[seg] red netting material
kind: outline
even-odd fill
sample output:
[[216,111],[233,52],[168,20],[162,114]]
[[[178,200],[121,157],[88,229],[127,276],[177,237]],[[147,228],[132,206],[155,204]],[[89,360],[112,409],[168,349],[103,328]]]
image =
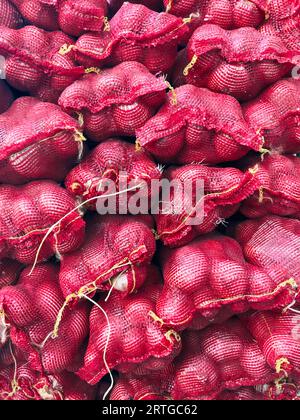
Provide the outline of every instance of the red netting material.
[[[108,191],[103,191],[105,195],[115,192],[124,191],[127,187],[121,185],[126,175],[127,183],[133,183],[137,185],[148,185],[144,195],[143,190],[141,190],[143,197],[150,198],[151,194],[151,181],[160,179],[162,174],[153,160],[145,152],[136,153],[134,145],[118,139],[111,139],[102,143],[98,146],[77,166],[70,172],[66,179],[65,184],[67,189],[76,196],[81,198],[83,201],[101,195],[100,188],[106,180],[114,183],[112,188],[108,186]],[[88,208],[95,209],[95,203],[89,203]],[[129,192],[126,201],[133,195]]]
[[[242,201],[253,193],[261,185],[256,178],[255,171],[250,170],[244,173],[237,169],[233,168],[220,168],[194,164],[180,167],[181,168],[172,167],[164,172],[164,178],[177,185],[171,192],[170,197],[170,202],[171,208],[165,210],[169,211],[165,215],[163,210],[155,217],[157,226],[157,232],[160,238],[166,246],[176,247],[187,244],[196,237],[213,231],[219,223],[224,223],[226,219],[230,217],[237,212]],[[203,182],[203,196],[200,197],[196,195],[196,191],[201,185],[196,186],[199,181]],[[187,182],[192,190],[188,195],[186,190]],[[175,211],[175,215],[171,210],[173,207]],[[181,207],[176,208],[177,204]]]
[[300,325],[299,314],[290,312],[283,314],[277,314],[269,312],[261,312],[251,315],[246,319],[247,327],[261,349],[270,367],[278,372],[282,372],[287,375],[293,373],[300,374]]
[[0,26],[5,26],[14,29],[20,28],[23,24],[23,20],[21,15],[9,0],[0,0]]
[[98,32],[102,29],[105,17],[107,13],[107,5],[106,0],[53,0],[49,1],[37,0],[12,0],[26,20],[32,24],[45,30],[52,31],[60,29],[68,35],[79,36],[88,31],[93,31]]
[[16,261],[8,259],[2,259],[0,262],[0,289],[6,286],[8,286],[12,285],[17,281],[18,277],[19,274],[22,268],[22,264]]
[[213,321],[222,308],[226,307],[233,313],[247,312],[250,308],[261,310],[285,307],[294,301],[296,292],[293,287],[295,285],[285,281],[275,281],[262,270],[256,266],[246,262],[241,248],[237,242],[231,238],[219,235],[210,235],[197,240],[184,247],[173,250],[163,249],[160,254],[160,259],[164,280],[164,289],[157,302],[157,315],[169,326],[182,329],[188,327],[195,317],[202,317],[209,321]]
[[[162,0],[129,0],[130,3],[143,4],[149,8],[150,9],[157,11],[162,11],[163,7],[163,3]],[[114,13],[124,4],[126,0],[107,0],[109,7]]]
[[48,31],[54,31],[59,29],[58,20],[58,15],[55,7],[57,6],[58,0],[10,0],[18,9],[26,21],[36,26],[44,29]]
[[263,269],[276,283],[280,283],[289,279],[293,279],[299,286],[300,282],[300,221],[293,219],[276,216],[268,216],[254,220],[249,220],[239,224],[236,229],[235,236],[242,247],[247,261]]
[[226,29],[233,29],[243,27],[257,27],[264,23],[266,10],[266,0],[254,0],[252,1],[246,0],[169,0],[164,0],[164,4],[168,12],[176,16],[186,17],[193,13],[196,17],[189,25],[190,30],[186,39],[188,40],[196,28],[206,23],[214,24]]
[[177,86],[188,83],[201,87],[206,87],[213,91],[229,94],[242,101],[249,100],[257,96],[264,88],[277,81],[289,73],[295,65],[300,63],[299,52],[288,50],[280,38],[276,36],[264,35],[254,28],[242,28],[230,31],[225,30],[216,25],[208,24],[200,27],[193,34],[188,44],[185,55],[179,60],[173,79],[173,84]]
[[0,80],[0,114],[4,112],[9,108],[12,103],[14,99],[14,98],[13,94],[8,86],[4,81]]
[[[52,229],[41,247],[38,260],[42,261],[51,257],[56,253],[58,255],[73,251],[81,245],[84,239],[85,223],[82,219],[78,211],[72,211],[76,206],[75,200],[70,193],[51,181],[37,181],[18,187],[1,184],[0,189],[0,258],[9,257],[26,264],[32,264],[36,257],[39,248],[43,239],[53,225],[57,225]],[[63,217],[65,218],[59,223],[57,223]],[[69,216],[65,217],[69,212]]]
[[51,373],[58,373],[66,369],[72,369],[76,357],[88,334],[88,324],[89,306],[86,302],[82,302],[73,309],[65,309],[60,326],[60,333],[58,338],[45,340],[51,332],[58,313],[64,301],[58,282],[59,267],[51,264],[44,264],[37,266],[31,275],[28,267],[23,271],[16,286],[5,287],[0,290],[0,308],[4,313],[8,331],[11,339],[16,346],[27,353],[30,366],[34,369]]
[[276,375],[268,366],[260,349],[249,333],[238,320],[233,319],[220,326],[212,326],[201,332],[188,332],[183,335],[183,351],[179,357],[175,360],[176,371],[171,395],[173,399],[199,399],[210,400],[215,398],[221,392],[226,389],[234,389],[246,386],[253,386],[264,383],[270,382]]
[[174,63],[177,52],[177,47],[181,39],[188,29],[186,25],[182,19],[165,13],[158,13],[149,9],[143,5],[133,4],[125,2],[120,9],[109,22],[110,30],[98,34],[84,34],[76,43],[76,55],[78,62],[87,67],[92,66],[113,66],[126,61],[136,61],[144,64],[152,73],[163,72],[168,72]]
[[258,171],[256,174],[260,187],[254,194],[243,202],[240,211],[248,218],[255,218],[269,215],[288,216],[296,218],[300,218],[300,162],[298,157],[290,156],[284,156],[276,154],[266,155],[262,161],[261,158],[250,160],[249,164],[252,168],[256,161],[258,165]]
[[32,180],[45,179],[51,179],[55,181],[62,181],[70,169],[74,166],[83,149],[82,141],[83,137],[80,131],[79,123],[61,110],[57,105],[42,102],[34,98],[28,97],[23,97],[16,100],[7,112],[0,115],[0,182],[12,184],[23,184]]
[[95,396],[95,389],[79,379],[75,375],[65,371],[63,373],[55,375],[47,375],[39,373],[31,369],[25,362],[17,366],[16,372],[14,365],[0,370],[0,400],[92,400]]
[[114,135],[127,136],[133,136],[136,129],[145,124],[148,119],[154,115],[156,111],[162,104],[166,97],[165,91],[167,87],[163,77],[156,77],[149,72],[146,67],[139,63],[135,62],[125,62],[115,67],[103,71],[98,75],[88,75],[73,84],[64,91],[59,100],[60,106],[65,110],[71,113],[73,112],[81,113],[84,121],[84,129],[87,136],[94,141],[102,141]]
[[300,80],[290,79],[279,81],[265,91],[255,99],[243,105],[243,112],[246,120],[252,127],[263,135],[264,139],[264,147],[283,153],[300,153]]
[[260,31],[263,33],[271,34],[275,34],[280,37],[287,47],[291,49],[300,51],[300,5],[298,0],[274,0],[269,2],[267,7],[268,11],[269,20],[265,24],[261,26]]
[[94,292],[98,289],[103,290],[109,290],[112,285],[120,291],[131,293],[142,285],[147,275],[148,267],[155,252],[156,244],[152,230],[153,222],[149,215],[140,217],[109,215],[103,216],[93,215],[88,222],[86,240],[83,246],[76,252],[63,256],[61,264],[60,279],[60,285],[65,297],[75,295],[82,291],[88,293]]
[[158,113],[141,128],[135,131],[140,144],[158,160],[162,162],[184,164],[197,163],[212,164],[237,160],[246,154],[249,149],[259,150],[263,142],[262,137],[248,126],[243,116],[241,107],[237,100],[228,95],[214,93],[208,90],[190,85],[186,85],[175,89],[177,103],[174,106],[174,94],[169,93],[168,102],[162,106]]
[[121,375],[117,381],[110,395],[110,400],[169,400],[170,398],[166,392],[164,396],[163,383],[167,382],[165,375],[162,382],[162,378],[157,378],[156,375],[139,377],[139,376],[132,375]]
[[[104,362],[104,357],[110,369],[114,368],[129,371],[136,368],[138,363],[148,363],[153,364],[154,359],[158,361],[158,370],[162,370],[164,365],[168,366],[181,349],[181,341],[179,335],[174,331],[160,325],[152,314],[155,309],[155,303],[161,290],[157,270],[151,270],[149,277],[152,281],[138,293],[120,298],[118,292],[114,292],[107,302],[99,301],[99,303],[107,315],[110,326],[102,311],[96,307],[92,309],[90,317],[90,336],[84,365],[77,373],[80,378],[94,385],[108,372]],[[106,348],[107,336],[109,340]]]
[[83,67],[76,67],[73,57],[73,52],[66,57],[58,53],[63,44],[73,42],[70,38],[62,32],[47,32],[32,26],[27,26],[18,30],[1,27],[0,42],[0,54],[6,58],[6,79],[9,84],[15,88],[23,92],[29,92],[32,96],[36,96],[45,101],[52,102],[56,102],[59,96],[63,90],[81,76],[84,72]]

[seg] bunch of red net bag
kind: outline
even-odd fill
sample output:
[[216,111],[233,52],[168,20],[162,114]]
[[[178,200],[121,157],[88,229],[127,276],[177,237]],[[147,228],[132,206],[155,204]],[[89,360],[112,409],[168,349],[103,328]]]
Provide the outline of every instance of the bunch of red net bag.
[[[153,373],[148,376],[128,376],[129,380],[126,384],[126,392],[124,388],[124,374],[111,394],[111,399],[128,399],[128,396],[138,399],[158,399],[171,398],[177,400],[205,400],[222,399],[223,390],[235,390],[241,387],[252,387],[262,383],[267,383],[275,379],[277,375],[267,364],[261,350],[249,332],[240,321],[233,319],[220,326],[212,326],[201,332],[185,332],[182,338],[183,350],[170,367],[166,368],[158,374]],[[252,388],[251,394],[257,395]]]
[[11,29],[2,25],[0,39],[0,55],[6,58],[5,65],[6,79],[9,84],[22,92],[30,93],[30,95],[35,96],[45,101],[56,102],[61,92],[69,85],[84,74],[84,69],[76,65],[72,53],[66,56],[60,54],[60,50],[63,45],[72,42],[70,38],[62,32],[47,32],[33,26],[26,26],[20,29]]
[[52,336],[53,327],[58,313],[64,301],[58,280],[59,268],[53,264],[47,263],[36,267],[32,274],[28,267],[23,271],[16,285],[4,287],[0,290],[0,308],[1,318],[0,328],[3,345],[9,338],[20,350],[26,354],[26,360],[33,369],[41,372],[45,371],[49,373],[59,373],[66,369],[71,370],[76,370],[80,361],[79,354],[84,350],[83,345],[88,333],[88,325],[89,305],[83,301],[72,310],[67,308],[64,313],[60,325],[60,333],[58,337]]
[[164,0],[164,4],[168,12],[176,16],[186,17],[192,13],[195,17],[189,25],[190,30],[189,37],[190,37],[195,29],[204,24],[208,23],[217,25],[225,29],[233,29],[243,27],[257,27],[265,22],[267,10],[267,1],[263,0],[193,0]]
[[174,72],[173,79],[176,86],[188,83],[201,87],[206,87],[216,92],[229,94],[242,101],[254,98],[265,88],[271,84],[288,75],[295,65],[300,64],[299,51],[289,50],[278,36],[274,35],[263,34],[253,28],[241,28],[230,31],[213,24],[208,24],[200,27],[195,31],[190,39],[185,52],[181,53]]
[[116,368],[122,372],[128,372],[136,370],[139,365],[145,370],[154,371],[160,371],[169,365],[181,349],[181,338],[174,330],[160,325],[154,313],[156,301],[161,291],[161,286],[159,282],[159,276],[155,267],[151,267],[148,276],[149,282],[136,294],[120,298],[117,291],[113,292],[107,301],[100,300],[92,310],[90,316],[90,336],[85,358],[84,366],[78,371],[78,375],[92,385],[97,383],[110,369]]
[[152,73],[163,72],[168,72],[173,65],[176,58],[177,51],[177,47],[181,40],[188,30],[185,20],[166,13],[158,13],[142,5],[125,2],[120,9],[109,22],[109,30],[103,32],[99,34],[89,33],[81,36],[74,47],[78,62],[87,67],[96,66],[100,67],[117,65],[125,61],[136,61],[145,65]]
[[[94,197],[100,197],[101,193],[105,196],[120,193],[119,200],[119,207],[122,200],[122,192],[125,192],[128,186],[133,189],[132,193],[136,192],[134,185],[141,188],[141,192],[148,203],[151,196],[151,182],[155,180],[159,181],[162,175],[161,170],[149,156],[145,152],[136,153],[134,145],[123,141],[119,139],[109,139],[98,146],[78,165],[68,174],[65,183],[67,189],[77,197],[83,201],[90,200]],[[95,202],[88,201],[87,205],[89,208],[96,209]],[[126,205],[130,197],[130,192],[127,192]],[[144,194],[143,187],[146,187]]]
[[72,0],[10,0],[18,9],[26,21],[48,31],[52,31],[60,29],[67,34],[74,36],[79,36],[83,33],[90,31],[98,32],[102,30],[107,13],[107,4],[106,0],[82,0],[80,1]]
[[228,95],[214,93],[207,89],[199,88],[192,85],[184,85],[169,94],[167,101],[153,118],[148,119],[145,125],[136,131],[138,144],[153,155],[159,162],[170,163],[187,164],[196,162],[210,165],[239,159],[251,149],[259,151],[263,144],[263,137],[246,122],[240,105],[237,100]]
[[75,165],[82,155],[84,138],[79,123],[60,109],[57,105],[42,102],[37,99],[29,97],[23,97],[16,100],[7,112],[0,115],[0,182],[14,184],[23,184],[32,180],[43,179],[50,179],[56,181],[62,181],[70,169]]
[[95,389],[81,380],[73,374],[66,371],[59,374],[51,375],[42,374],[30,368],[25,362],[0,369],[0,400],[42,400],[46,401],[57,400],[70,400],[74,401],[81,400],[91,400],[95,399]]
[[1,184],[0,189],[0,258],[10,257],[24,264],[30,264],[48,259],[54,255],[60,256],[65,253],[73,251],[81,245],[84,239],[85,223],[76,207],[76,202],[72,195],[55,183],[50,181],[36,181],[22,186],[13,186]]
[[124,62],[113,68],[101,71],[100,74],[90,74],[68,87],[63,93],[59,99],[59,105],[66,111],[72,114],[79,113],[83,123],[85,133],[89,139],[100,142],[114,135],[124,136],[133,136],[136,130],[145,124],[155,113],[165,100],[167,85],[163,77],[157,77],[151,74],[146,67],[139,63],[135,62]]
[[164,289],[157,302],[156,311],[162,322],[176,329],[183,329],[191,325],[195,328],[203,328],[210,322],[218,320],[227,315],[224,311],[229,309],[231,313],[241,313],[252,309],[263,310],[281,308],[285,308],[294,301],[297,291],[297,282],[283,278],[273,278],[254,262],[251,264],[246,261],[241,248],[239,244],[231,238],[219,235],[209,235],[197,240],[183,247],[173,250],[164,249],[161,253],[160,259],[164,280]]

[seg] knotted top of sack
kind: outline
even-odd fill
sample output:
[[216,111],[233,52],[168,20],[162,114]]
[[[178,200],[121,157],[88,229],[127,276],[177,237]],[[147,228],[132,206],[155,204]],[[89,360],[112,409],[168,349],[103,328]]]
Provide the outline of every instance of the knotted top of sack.
[[174,106],[172,93],[168,94],[168,101],[153,118],[150,119],[142,128],[137,130],[136,134],[142,146],[155,142],[168,135],[178,132],[189,124],[194,124],[202,126],[208,130],[213,130],[227,134],[231,137],[238,143],[249,147],[255,150],[259,150],[263,144],[263,140],[261,136],[248,126],[244,118],[241,107],[238,101],[231,96],[212,92],[208,89],[196,87],[192,85],[185,85],[175,89],[177,101],[177,105]]
[[59,52],[62,45],[72,43],[72,39],[61,31],[48,32],[33,26],[26,26],[18,30],[7,28],[2,26],[0,32],[0,54],[6,57],[12,56],[19,59],[49,75],[55,74],[77,76],[84,74],[84,67],[76,67],[72,55],[68,56],[62,56]]
[[8,111],[0,115],[0,160],[7,159],[10,155],[18,152],[31,145],[48,139],[63,131],[69,132],[74,134],[80,130],[79,122],[62,111],[60,107],[50,103],[46,103],[31,97],[22,97],[15,101]]
[[107,107],[117,104],[132,104],[137,98],[150,93],[165,91],[167,87],[163,77],[157,77],[151,74],[145,66],[136,62],[124,62],[111,69],[104,70],[99,74],[90,74],[75,82],[64,91],[59,100],[59,105],[67,111],[76,111],[87,110],[93,114],[97,113]]
[[122,41],[132,45],[137,44],[146,47],[154,47],[168,43],[174,40],[179,40],[189,30],[181,18],[176,17],[167,13],[158,13],[145,7],[144,5],[125,2],[109,23],[111,29],[98,35],[94,34],[84,34],[76,43],[76,47],[79,51],[96,59],[102,60],[110,56],[116,46]]

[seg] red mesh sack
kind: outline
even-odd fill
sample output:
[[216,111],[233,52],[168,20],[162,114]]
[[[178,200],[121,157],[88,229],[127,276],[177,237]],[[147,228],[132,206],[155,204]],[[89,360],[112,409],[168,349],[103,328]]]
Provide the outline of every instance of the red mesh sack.
[[242,247],[245,257],[247,261],[261,268],[276,284],[286,281],[295,286],[300,284],[300,221],[298,220],[276,216],[267,216],[262,218],[254,220],[250,220],[240,223],[235,230],[235,237]]
[[104,290],[109,290],[112,285],[118,290],[131,293],[143,283],[147,275],[149,265],[155,252],[156,246],[154,235],[152,231],[153,222],[149,215],[140,217],[109,215],[104,216],[94,215],[90,219],[88,224],[85,244],[77,251],[63,257],[61,262],[60,285],[64,295],[68,299],[80,297],[81,293],[94,293],[97,289]]
[[32,26],[27,26],[18,30],[1,27],[0,44],[0,54],[4,56],[6,60],[6,79],[9,84],[15,88],[23,92],[28,92],[31,96],[36,96],[45,101],[52,102],[56,102],[59,96],[63,90],[81,76],[84,72],[83,67],[76,67],[72,52],[69,56],[64,56],[59,53],[61,47],[65,44],[71,42],[71,38],[61,32],[47,32]]
[[61,372],[65,369],[72,369],[78,353],[88,334],[88,325],[89,305],[85,302],[81,302],[74,310],[66,309],[61,320],[59,336],[55,339],[48,335],[52,330],[58,313],[64,301],[58,281],[59,268],[51,264],[44,264],[36,267],[32,274],[28,268],[23,271],[16,286],[5,287],[0,290],[0,308],[5,317],[6,330],[14,344],[28,355],[27,359],[31,367],[37,370],[53,373]]
[[[284,156],[275,154],[265,156],[263,160],[257,158],[258,169],[256,176],[261,187],[250,197],[243,202],[240,211],[248,218],[255,218],[270,215],[288,216],[296,218],[300,218],[300,159],[293,156]],[[251,160],[250,166],[253,166],[254,162]]]
[[59,100],[60,106],[65,110],[72,113],[82,113],[82,118],[84,122],[84,127],[86,135],[93,141],[101,141],[115,135],[126,136],[133,136],[136,129],[144,125],[148,119],[154,115],[156,111],[162,104],[166,97],[165,91],[167,87],[165,81],[161,76],[157,78],[148,71],[142,64],[134,62],[125,62],[113,68],[105,70],[98,75],[89,75],[73,84],[64,91]]
[[80,130],[79,123],[61,110],[57,105],[42,102],[34,98],[28,97],[23,97],[16,100],[7,112],[0,115],[0,141],[1,145],[0,158],[0,182],[11,184],[23,184],[32,180],[49,179],[56,181],[62,181],[68,172],[76,163],[82,154],[84,138]]
[[172,362],[172,359],[181,351],[181,341],[179,335],[174,331],[160,325],[153,313],[155,309],[155,303],[161,291],[157,270],[151,270],[149,277],[152,282],[137,293],[120,298],[115,290],[107,302],[98,301],[102,308],[94,307],[90,315],[90,336],[84,365],[77,373],[79,377],[92,385],[97,383],[107,372],[108,368],[127,372],[135,368],[138,363],[148,363],[153,366],[154,361],[159,361],[156,367],[159,371]]
[[0,0],[0,26],[5,26],[13,29],[17,29],[23,26],[23,21],[22,17],[18,11],[13,5],[11,1],[7,0]]
[[12,103],[14,99],[13,93],[11,91],[8,86],[4,81],[0,80],[0,114],[4,112],[9,108]]
[[54,375],[48,375],[42,374],[31,369],[25,362],[16,367],[12,366],[0,370],[0,400],[93,400],[95,396],[95,389],[79,379],[73,374],[66,372]]
[[[151,192],[151,181],[160,179],[162,175],[160,168],[154,162],[146,153],[136,153],[134,145],[118,139],[111,139],[99,145],[77,166],[70,172],[66,179],[65,184],[68,190],[83,201],[91,199],[94,197],[99,197],[99,187],[107,180],[114,182],[115,188],[117,192],[124,190],[122,183],[122,173],[126,174],[128,183],[135,183],[139,185],[146,183],[148,187],[145,193],[145,198],[150,198]],[[89,208],[95,209],[95,204],[91,201],[88,205]],[[128,192],[128,199],[133,195]],[[110,191],[104,193],[106,196]]]
[[126,61],[136,61],[145,65],[152,73],[163,72],[168,72],[174,64],[177,52],[177,47],[182,37],[187,31],[187,27],[183,19],[171,15],[166,13],[158,13],[149,9],[142,5],[133,4],[125,2],[109,23],[110,29],[99,34],[85,34],[76,42],[75,49],[78,62],[86,67],[95,66],[101,67],[106,66],[113,66]]
[[269,368],[262,353],[257,344],[240,322],[240,321],[233,319],[221,326],[212,326],[201,332],[188,332],[183,335],[183,351],[179,357],[175,360],[176,371],[171,395],[174,400],[188,400],[192,399],[201,400],[210,400],[215,398],[225,389],[229,390],[241,387],[255,386],[259,384],[271,382],[276,376],[274,372]]
[[36,259],[40,261],[48,259],[55,254],[60,255],[77,249],[84,240],[85,223],[77,210],[73,210],[76,206],[76,202],[70,193],[51,181],[37,181],[19,187],[0,185],[0,258],[8,257],[15,259],[25,264],[32,264]]
[[183,329],[189,326],[194,318],[200,316],[208,321],[214,320],[220,310],[227,306],[233,314],[245,312],[251,308],[261,310],[285,307],[294,301],[296,292],[292,286],[296,285],[283,280],[275,281],[261,269],[246,262],[241,248],[237,242],[231,238],[219,235],[210,235],[197,240],[181,248],[173,250],[163,249],[160,255],[160,260],[165,284],[163,291],[157,302],[157,315],[164,323],[177,329]]
[[178,63],[173,78],[173,84],[177,86],[189,83],[201,87],[206,87],[213,91],[229,94],[242,101],[249,100],[256,97],[263,89],[287,75],[294,66],[300,62],[299,53],[288,50],[280,37],[263,34],[253,28],[243,28],[227,31],[216,25],[208,24],[200,27],[194,32],[188,44],[186,52]]
[[164,4],[168,12],[176,16],[186,17],[194,13],[195,17],[189,25],[190,30],[186,40],[188,40],[196,28],[206,23],[214,24],[226,29],[233,29],[243,27],[257,27],[264,23],[265,19],[267,0],[261,0],[192,0],[164,0]]
[[98,32],[102,29],[107,10],[107,5],[106,0],[25,0],[12,0],[27,21],[36,26],[49,31],[60,29],[67,34],[74,36],[79,36],[88,31],[93,31]]
[[[237,212],[242,201],[258,189],[261,184],[257,181],[256,176],[254,171],[250,170],[244,173],[237,169],[233,168],[220,168],[194,164],[185,166],[179,168],[173,167],[169,168],[164,174],[164,179],[168,180],[172,183],[176,182],[177,187],[170,192],[170,205],[175,209],[178,202],[182,205],[180,214],[177,210],[175,214],[170,211],[166,212],[162,211],[156,217],[157,232],[159,237],[166,246],[176,247],[187,244],[196,237],[213,231],[218,224],[222,223]],[[196,197],[197,182],[203,181],[204,197]],[[193,194],[187,194],[185,187],[188,182],[193,189]],[[196,215],[202,206],[203,216]]]
[[58,16],[56,6],[59,0],[10,0],[18,9],[26,21],[38,27],[40,27],[48,31],[54,31],[59,29],[58,20]]
[[283,314],[277,314],[269,312],[259,312],[248,317],[245,321],[250,332],[257,342],[262,351],[267,362],[271,368],[276,370],[277,373],[283,372],[286,376],[293,373],[300,374],[300,321],[299,314],[290,312]]
[[267,7],[269,20],[265,24],[260,27],[260,32],[268,34],[275,34],[281,38],[288,48],[300,51],[300,5],[298,0],[274,0],[269,2]]
[[263,135],[264,139],[264,147],[269,149],[276,150],[280,153],[296,153],[300,152],[300,128],[299,124],[300,112],[300,80],[287,79],[279,81],[270,87],[254,100],[243,105],[243,112],[246,120],[252,127]]
[[14,284],[18,278],[18,276],[22,268],[22,264],[16,261],[8,259],[4,259],[0,261],[0,289],[6,286],[9,286]]
[[66,33],[73,36],[79,36],[88,31],[98,32],[102,30],[106,15],[107,15],[107,4],[106,0],[58,0],[58,20],[61,30]]
[[[143,4],[148,7],[148,8],[156,11],[160,11],[163,9],[163,5],[162,0],[130,0],[129,3]],[[110,9],[115,13],[124,4],[126,0],[107,0]]]
[[259,150],[263,143],[262,137],[248,126],[243,116],[241,107],[237,100],[228,95],[219,94],[190,85],[186,85],[175,89],[176,105],[174,105],[174,93],[170,94],[167,103],[162,106],[158,113],[141,128],[135,131],[139,144],[148,151],[158,160],[162,162],[184,164],[197,163],[212,164],[237,160],[246,154],[250,149]]

